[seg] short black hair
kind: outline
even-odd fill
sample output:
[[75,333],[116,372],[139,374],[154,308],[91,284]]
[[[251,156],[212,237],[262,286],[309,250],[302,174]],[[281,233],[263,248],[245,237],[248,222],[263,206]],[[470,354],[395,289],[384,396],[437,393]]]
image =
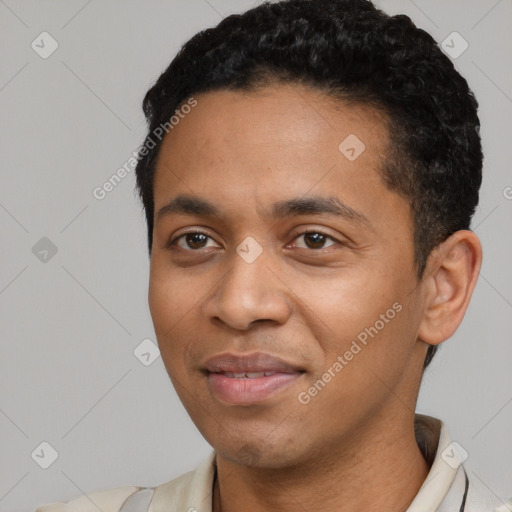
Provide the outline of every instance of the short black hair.
[[[250,90],[277,83],[304,84],[346,103],[368,105],[384,113],[390,137],[387,157],[381,166],[382,177],[387,186],[408,200],[414,216],[414,246],[418,277],[422,277],[428,257],[434,247],[458,230],[468,229],[477,204],[482,175],[482,152],[479,131],[478,104],[465,79],[456,71],[452,62],[428,33],[416,27],[407,15],[390,16],[378,9],[368,0],[283,0],[274,3],[267,1],[243,13],[228,16],[215,27],[202,30],[185,43],[167,68],[144,96],[143,108],[148,124],[148,133],[139,154],[136,170],[137,187],[145,210],[148,230],[148,249],[151,256],[154,209],[153,186],[155,169],[162,140],[154,141],[154,131],[169,121],[183,102],[193,94],[218,90]],[[430,345],[424,364],[426,369],[438,347]]]

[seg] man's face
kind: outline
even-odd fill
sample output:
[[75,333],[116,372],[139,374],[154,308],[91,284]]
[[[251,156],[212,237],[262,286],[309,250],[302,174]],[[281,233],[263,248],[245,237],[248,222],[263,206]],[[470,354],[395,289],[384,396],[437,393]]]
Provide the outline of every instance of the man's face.
[[[154,182],[155,222],[150,274],[149,305],[163,361],[179,396],[197,427],[218,453],[232,461],[264,467],[281,467],[309,460],[315,456],[336,451],[340,442],[408,415],[414,408],[425,351],[416,340],[422,313],[422,291],[417,282],[414,261],[412,217],[408,201],[384,186],[380,173],[389,140],[384,121],[373,109],[337,103],[306,87],[281,85],[265,88],[256,93],[217,91],[196,96],[197,104],[168,134],[162,146]],[[179,196],[209,203],[211,209],[183,202],[158,212]],[[339,204],[338,214],[324,210],[326,205]]]

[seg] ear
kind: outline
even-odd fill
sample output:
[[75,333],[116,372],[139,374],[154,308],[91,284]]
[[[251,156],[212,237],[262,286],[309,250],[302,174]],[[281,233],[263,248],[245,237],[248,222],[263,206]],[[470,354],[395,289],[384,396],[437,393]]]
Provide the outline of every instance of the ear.
[[462,230],[456,232],[435,248],[429,257],[424,273],[424,314],[418,333],[418,338],[428,344],[437,345],[452,336],[462,321],[474,289],[480,271],[482,259],[482,249],[479,239],[472,231]]

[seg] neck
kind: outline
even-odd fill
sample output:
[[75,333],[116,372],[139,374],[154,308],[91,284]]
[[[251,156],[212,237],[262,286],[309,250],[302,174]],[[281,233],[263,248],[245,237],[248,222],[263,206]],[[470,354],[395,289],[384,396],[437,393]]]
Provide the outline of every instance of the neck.
[[240,510],[286,512],[300,510],[316,511],[331,510],[346,512],[357,510],[376,511],[389,510],[405,512],[416,495],[428,474],[429,468],[417,444],[414,434],[414,416],[410,415],[400,424],[396,424],[396,419],[383,429],[382,422],[376,421],[363,432],[359,429],[359,434],[351,436],[317,457],[308,457],[307,461],[290,467],[276,469],[247,467],[242,467],[218,455],[216,459],[217,469],[213,500],[213,512],[235,512]]

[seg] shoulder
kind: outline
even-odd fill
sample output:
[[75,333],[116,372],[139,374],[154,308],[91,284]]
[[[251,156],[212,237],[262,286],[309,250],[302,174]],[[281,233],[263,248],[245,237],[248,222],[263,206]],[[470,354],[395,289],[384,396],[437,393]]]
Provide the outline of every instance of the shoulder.
[[494,511],[492,512],[508,512],[512,511],[512,496],[510,499],[506,499],[503,504],[494,509]]
[[103,512],[118,512],[126,500],[133,494],[142,488],[141,487],[129,486],[125,486],[91,493],[78,497],[67,502],[57,502],[45,504],[36,508],[35,512],[98,512],[99,509]]
[[212,488],[216,470],[215,459],[215,451],[212,451],[208,457],[193,471],[183,474],[175,479],[156,487],[149,512],[153,512],[177,510],[195,510],[196,512],[211,511]]
[[467,492],[467,496],[465,512],[512,512],[512,497],[507,498],[501,497],[496,494],[480,479],[475,475],[473,471],[469,470],[468,472],[469,478],[469,484]]
[[195,509],[199,512],[205,509],[211,501],[211,494],[215,470],[215,452],[213,451],[196,469],[155,487],[126,486],[87,494],[71,500],[67,502],[51,503],[39,506],[34,512],[104,512],[159,511],[186,510]]

